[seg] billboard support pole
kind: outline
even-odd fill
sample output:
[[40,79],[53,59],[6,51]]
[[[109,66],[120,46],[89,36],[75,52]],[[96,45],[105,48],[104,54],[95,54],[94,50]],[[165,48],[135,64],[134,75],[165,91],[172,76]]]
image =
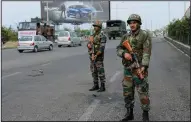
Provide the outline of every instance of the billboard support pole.
[[48,7],[48,1],[46,2],[47,8],[47,23],[49,20],[49,15],[48,10],[49,12]]

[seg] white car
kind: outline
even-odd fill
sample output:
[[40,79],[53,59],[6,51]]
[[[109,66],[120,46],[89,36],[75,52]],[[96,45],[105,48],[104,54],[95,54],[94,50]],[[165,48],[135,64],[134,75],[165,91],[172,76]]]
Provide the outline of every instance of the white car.
[[82,44],[80,37],[79,38],[75,32],[64,31],[60,31],[58,35],[57,40],[58,47],[65,46],[71,46],[69,47],[77,46],[77,45],[81,46],[81,42]]
[[39,35],[35,35],[31,36],[23,36],[19,39],[17,49],[21,54],[24,50],[31,50],[35,52],[39,52],[37,51],[44,49],[49,49],[50,51],[53,50],[53,42],[52,42],[48,40],[43,36]]

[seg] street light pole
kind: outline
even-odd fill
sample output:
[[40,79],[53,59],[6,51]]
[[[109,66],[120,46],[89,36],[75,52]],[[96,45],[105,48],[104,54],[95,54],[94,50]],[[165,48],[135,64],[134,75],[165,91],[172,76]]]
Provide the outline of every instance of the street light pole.
[[116,2],[116,4],[116,21],[117,19],[117,14],[118,6]]
[[[92,29],[93,22],[92,15],[92,11],[91,13],[91,36],[93,33],[93,27]],[[93,8],[93,0],[91,0],[91,4]]]
[[169,22],[170,24],[170,0],[168,3],[168,12]]
[[47,23],[49,20],[49,14],[48,5],[48,1],[46,1],[47,11]]
[[145,19],[145,29],[147,29],[147,21]]

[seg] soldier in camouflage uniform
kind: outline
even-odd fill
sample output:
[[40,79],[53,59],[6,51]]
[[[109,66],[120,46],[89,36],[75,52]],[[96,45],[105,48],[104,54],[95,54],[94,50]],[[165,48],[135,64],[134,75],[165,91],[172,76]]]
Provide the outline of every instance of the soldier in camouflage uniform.
[[[148,78],[148,70],[151,53],[151,38],[147,32],[141,29],[140,30],[141,23],[142,25],[140,16],[136,14],[131,14],[127,21],[127,22],[130,26],[131,29],[130,33],[124,35],[120,43],[117,47],[117,55],[122,58],[122,63],[124,66],[124,77],[122,85],[123,87],[123,93],[125,104],[125,106],[127,110],[127,112],[124,119],[121,120],[123,121],[134,120],[133,110],[134,106],[134,100],[135,86],[138,93],[141,104],[141,107],[143,111],[143,121],[149,121],[149,115],[148,111],[150,110],[149,89]],[[140,80],[137,76],[137,69],[132,67],[132,57],[130,53],[128,51],[122,44],[125,40],[128,40],[133,50],[136,55],[141,66],[139,69],[143,72],[144,76],[145,76],[143,80]]]
[[[107,39],[105,35],[101,32],[102,27],[102,23],[99,21],[97,21],[93,24],[95,33],[91,36],[93,36],[92,43],[89,41],[87,45],[89,51],[90,57],[90,62],[91,60],[90,67],[92,74],[94,85],[90,90],[91,91],[99,90],[98,91],[98,92],[102,92],[105,91],[105,83],[106,79],[105,77],[104,62],[103,64],[104,58],[104,54],[105,46]],[[99,87],[98,79],[101,83],[101,87]]]

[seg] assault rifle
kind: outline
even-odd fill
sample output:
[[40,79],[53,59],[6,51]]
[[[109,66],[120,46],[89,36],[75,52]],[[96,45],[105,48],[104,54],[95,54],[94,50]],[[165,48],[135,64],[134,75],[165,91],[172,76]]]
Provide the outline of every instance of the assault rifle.
[[132,47],[130,45],[128,40],[125,40],[122,44],[129,52],[131,54],[133,61],[135,65],[135,67],[137,70],[137,75],[141,81],[142,80],[143,80],[144,77],[141,71],[140,72],[141,69],[139,68],[141,68],[139,63],[137,57],[133,51]]

